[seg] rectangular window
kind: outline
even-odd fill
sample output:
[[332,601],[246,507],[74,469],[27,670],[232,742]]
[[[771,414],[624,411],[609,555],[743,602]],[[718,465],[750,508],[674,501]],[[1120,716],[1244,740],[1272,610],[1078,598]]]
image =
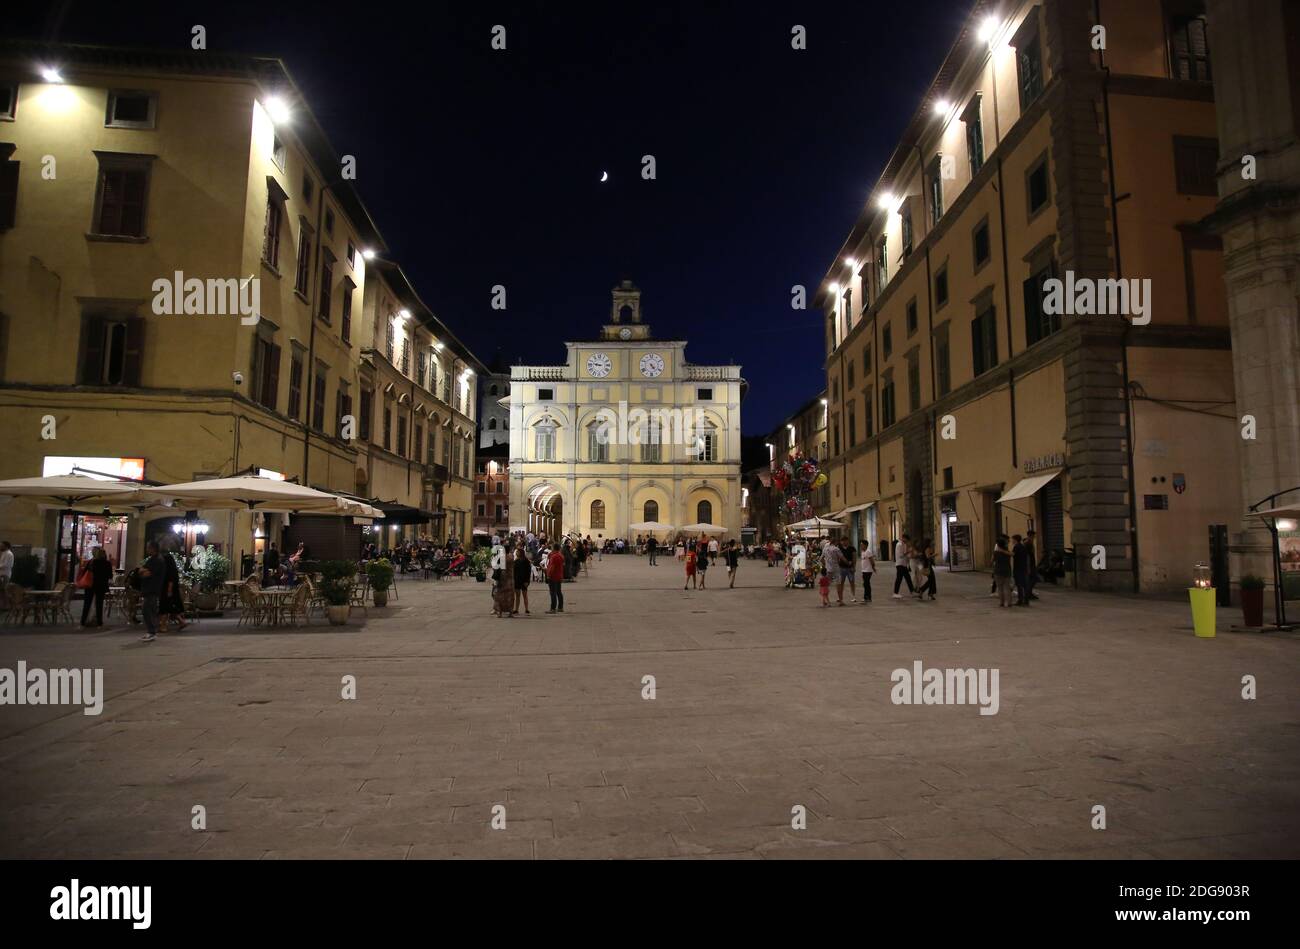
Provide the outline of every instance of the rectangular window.
[[853,360],[851,358],[847,363],[846,375],[847,377],[846,386],[851,389],[855,383],[855,368]]
[[15,225],[20,163],[12,160],[0,160],[0,229],[6,229],[11,228]]
[[345,419],[352,414],[352,398],[346,383],[341,383],[337,395],[336,420],[336,437],[344,438],[345,426]]
[[144,334],[144,319],[126,314],[90,314],[83,316],[78,383],[86,385],[140,387],[141,381]]
[[537,461],[553,461],[555,446],[555,429],[551,427],[539,427],[535,430],[536,434],[535,445]]
[[1026,345],[1031,345],[1061,330],[1061,313],[1051,314],[1046,313],[1044,304],[1046,296],[1045,283],[1055,276],[1055,262],[1049,262],[1046,266],[1035,272],[1025,281],[1023,286],[1026,321]]
[[1195,15],[1175,15],[1169,20],[1171,76],[1176,79],[1201,82],[1210,82],[1212,78],[1208,40],[1207,17],[1203,13]]
[[264,229],[264,237],[263,258],[273,269],[277,269],[282,222],[284,214],[280,201],[276,195],[272,194],[268,199]]
[[495,484],[495,493],[500,494],[505,494],[505,482],[498,480]]
[[427,361],[427,352],[421,349],[417,356],[416,369],[417,373],[416,378],[416,383],[423,389],[426,383]]
[[391,408],[386,404],[383,409],[382,420],[382,447],[386,450],[391,450],[392,446],[392,415]]
[[256,402],[273,411],[278,407],[278,376],[281,358],[281,350],[268,336],[258,335],[253,341],[250,397]]
[[876,250],[877,290],[878,295],[882,292],[887,284],[888,265],[887,258],[887,236],[882,236],[877,245]]
[[[504,522],[504,513],[502,504],[494,504],[495,512],[495,521],[499,524]],[[602,512],[602,527],[603,525],[603,510]],[[596,526],[593,522],[593,527]]]
[[538,389],[538,398],[542,401],[554,401],[554,390],[548,388]]
[[833,455],[838,456],[840,453],[840,424],[838,414],[832,419],[832,447]]
[[324,229],[327,235],[332,235],[334,230],[334,215],[333,210],[326,208],[324,215]]
[[977,272],[989,259],[991,251],[989,229],[989,224],[987,218],[979,223],[973,233],[973,249],[974,268]]
[[6,82],[0,84],[0,120],[8,121],[15,119],[18,87],[16,83]]
[[409,377],[410,373],[410,338],[404,332],[401,339],[401,371],[403,375]]
[[697,391],[697,399],[700,401],[711,401],[713,398],[713,392],[712,388],[699,388]]
[[916,412],[921,406],[921,391],[919,357],[918,351],[914,349],[907,356],[908,389],[909,397],[909,412]]
[[325,430],[324,423],[325,419],[326,381],[327,369],[323,364],[317,364],[316,370],[313,382],[314,384],[312,418],[312,427],[323,434]]
[[886,323],[883,328],[881,337],[883,358],[888,360],[892,353],[892,329],[890,324]]
[[[1017,43],[1017,63],[1020,106],[1022,113],[1039,97],[1043,88],[1043,78],[1041,48],[1036,28],[1033,32]],[[1035,12],[1031,12],[1030,18],[1035,18]]]
[[655,421],[647,423],[641,434],[641,461],[646,462],[658,462],[662,460],[661,449],[661,428]]
[[883,379],[881,394],[881,427],[883,431],[895,423],[895,386],[891,371]]
[[146,209],[151,163],[148,158],[97,152],[100,166],[94,222],[94,234],[141,238],[145,237]]
[[300,223],[297,263],[294,288],[299,294],[306,295],[308,288],[308,284],[312,246],[312,231],[304,218]]
[[349,277],[344,277],[342,284],[342,306],[340,330],[341,340],[346,343],[350,343],[351,319],[353,300],[353,292],[356,286]]
[[478,517],[486,517],[486,505],[483,503],[479,503],[477,507]]
[[321,281],[319,294],[318,315],[327,325],[330,321],[330,313],[333,276],[333,258],[327,253],[322,256],[321,267]]
[[950,349],[946,323],[942,333],[937,335],[935,345],[936,372],[937,393],[941,397],[951,392]]
[[848,447],[853,448],[856,444],[856,408],[855,401],[851,400],[846,404],[846,415]]
[[917,331],[919,324],[918,308],[916,299],[914,298],[907,303],[905,314],[906,326],[906,333],[908,338],[914,335]]
[[390,313],[386,320],[386,328],[385,347],[386,357],[390,364],[396,365],[396,341],[395,316]]
[[433,421],[431,420],[428,427],[428,438],[425,455],[425,464],[432,466],[435,462],[436,455],[435,451],[436,429]]
[[304,172],[301,190],[302,197],[308,206],[312,205],[314,194],[314,183],[310,176]]
[[872,366],[871,345],[866,345],[863,350],[862,362],[864,379],[872,372]]
[[901,238],[903,259],[909,257],[913,249],[913,227],[910,202],[905,201],[903,206],[900,210]]
[[156,95],[147,92],[116,90],[109,92],[105,124],[112,128],[139,129],[151,129],[155,127],[156,111]]
[[594,425],[588,428],[588,459],[593,462],[605,462],[609,461],[608,442],[600,426]]
[[1049,204],[1050,200],[1049,177],[1047,156],[1043,155],[1030,170],[1026,177],[1027,203],[1030,219]]
[[406,453],[407,419],[405,415],[401,415],[398,419],[397,424],[397,436],[396,453],[400,456],[405,457]]
[[936,155],[931,164],[928,172],[930,203],[930,218],[932,226],[937,226],[944,213],[944,196],[942,174],[942,155]]
[[[370,389],[362,389],[360,395],[360,416],[358,420],[358,432],[360,440],[368,442],[371,436],[371,418],[373,403],[373,395]],[[431,432],[431,445],[432,443],[432,430]]]
[[291,369],[289,381],[289,392],[287,413],[292,418],[299,419],[302,407],[302,393],[304,362],[303,364],[303,352],[294,347],[291,356]]
[[272,149],[272,159],[275,165],[282,171],[285,169],[287,151],[282,139],[277,134],[273,134]]
[[984,144],[982,126],[982,96],[977,93],[973,98],[963,115],[963,119],[965,126],[969,168],[972,180],[976,177],[984,164]]
[[997,311],[990,305],[971,322],[973,365],[973,375],[978,376],[995,367],[998,362],[995,316]]
[[349,239],[347,243],[346,256],[347,262],[350,267],[355,267],[355,259],[356,251],[353,242]]
[[1177,191],[1181,194],[1217,197],[1217,168],[1219,148],[1217,139],[1175,136],[1174,141],[1174,151]]
[[935,309],[940,309],[947,304],[949,297],[947,267],[946,262],[936,273],[934,280],[934,287]]

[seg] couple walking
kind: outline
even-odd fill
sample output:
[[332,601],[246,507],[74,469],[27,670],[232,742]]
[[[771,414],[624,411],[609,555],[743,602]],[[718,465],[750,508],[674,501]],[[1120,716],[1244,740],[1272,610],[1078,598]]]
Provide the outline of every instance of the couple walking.
[[[901,599],[900,587],[905,583],[910,594],[914,595],[919,599],[924,599],[927,592],[931,601],[936,599],[937,587],[933,545],[930,539],[926,538],[918,544],[914,543],[909,534],[905,533],[895,546],[895,558],[896,576],[892,598]],[[913,573],[917,578],[917,585],[913,585]]]

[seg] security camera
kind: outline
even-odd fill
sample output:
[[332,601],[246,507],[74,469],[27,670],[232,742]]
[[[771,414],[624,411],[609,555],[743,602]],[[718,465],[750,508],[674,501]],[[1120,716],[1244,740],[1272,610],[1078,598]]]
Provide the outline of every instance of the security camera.
[[238,371],[234,371],[232,374],[232,379],[235,385],[239,386],[243,384],[244,378],[242,373]]

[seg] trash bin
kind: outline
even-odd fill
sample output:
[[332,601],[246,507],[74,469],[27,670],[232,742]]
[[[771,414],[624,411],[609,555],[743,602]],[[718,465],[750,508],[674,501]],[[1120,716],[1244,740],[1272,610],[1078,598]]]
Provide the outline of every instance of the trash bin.
[[1214,587],[1204,588],[1193,587],[1188,590],[1192,611],[1195,636],[1199,638],[1214,638],[1216,634],[1216,606],[1215,591]]

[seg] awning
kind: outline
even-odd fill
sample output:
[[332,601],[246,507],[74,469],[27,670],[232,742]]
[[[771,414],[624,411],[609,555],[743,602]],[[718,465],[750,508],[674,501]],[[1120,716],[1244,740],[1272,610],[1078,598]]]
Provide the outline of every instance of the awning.
[[384,512],[386,525],[424,524],[429,522],[435,518],[435,513],[395,502],[383,502],[374,499],[368,503]]
[[1061,474],[1064,469],[1057,468],[1022,480],[1011,489],[998,498],[997,503],[1004,503],[1010,501],[1024,499],[1034,495],[1043,487]]
[[867,509],[875,504],[875,502],[868,502],[866,503],[850,506],[830,516],[831,520],[837,520],[848,514],[850,514]]

